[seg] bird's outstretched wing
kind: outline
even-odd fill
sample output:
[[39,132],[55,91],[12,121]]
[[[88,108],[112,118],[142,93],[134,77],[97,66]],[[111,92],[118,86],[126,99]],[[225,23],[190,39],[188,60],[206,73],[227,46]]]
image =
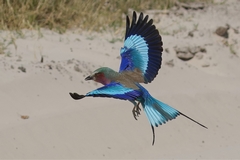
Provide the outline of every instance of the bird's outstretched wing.
[[97,89],[87,93],[86,95],[80,95],[76,93],[70,93],[71,97],[76,100],[81,99],[85,97],[106,97],[119,99],[124,100],[128,100],[132,101],[136,100],[140,95],[141,97],[141,93],[139,90],[135,90],[130,88],[128,88],[123,85],[119,83],[114,83],[116,82],[112,83],[111,83]]
[[149,83],[155,78],[158,73],[158,71],[161,67],[162,55],[162,40],[160,35],[154,24],[152,19],[148,20],[148,15],[144,17],[142,12],[139,17],[137,21],[137,16],[134,10],[131,25],[128,15],[127,17],[126,26],[126,30],[124,46],[121,50],[121,61],[120,68],[119,72],[129,71],[133,71],[138,70],[141,74],[138,76],[142,76],[143,81],[139,81],[139,83]]

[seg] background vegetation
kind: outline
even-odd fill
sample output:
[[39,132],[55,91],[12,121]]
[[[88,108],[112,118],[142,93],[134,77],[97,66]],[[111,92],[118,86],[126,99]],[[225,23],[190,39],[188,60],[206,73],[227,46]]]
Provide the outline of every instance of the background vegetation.
[[[102,31],[111,28],[115,29],[125,24],[125,16],[123,20],[122,15],[127,13],[129,8],[133,9],[137,11],[143,11],[147,9],[167,9],[173,6],[176,0],[153,0],[149,1],[145,0],[0,0],[0,30],[7,30],[32,29],[47,28],[56,30],[62,33],[67,29],[74,28],[79,28],[84,30],[93,31]],[[198,0],[179,0],[179,2],[192,2]],[[200,0],[205,2],[210,0]]]

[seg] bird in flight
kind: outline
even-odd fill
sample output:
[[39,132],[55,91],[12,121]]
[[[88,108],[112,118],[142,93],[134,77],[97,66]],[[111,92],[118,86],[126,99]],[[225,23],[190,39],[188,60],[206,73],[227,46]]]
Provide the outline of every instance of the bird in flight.
[[120,68],[118,72],[108,67],[102,67],[95,70],[92,74],[85,78],[85,80],[92,80],[102,84],[104,86],[89,92],[84,95],[80,95],[77,93],[69,93],[73,99],[78,100],[87,97],[106,97],[130,101],[134,106],[132,112],[135,119],[140,115],[141,108],[139,107],[140,103],[151,125],[153,136],[152,146],[154,145],[155,139],[154,125],[156,127],[165,123],[170,120],[174,119],[178,116],[181,115],[187,118],[205,128],[207,127],[186,115],[166,104],[152,97],[149,93],[140,83],[144,83],[146,84],[152,82],[157,75],[159,70],[161,67],[163,45],[161,36],[152,21],[147,14],[145,17],[141,12],[138,18],[136,13],[134,10],[131,23],[128,15],[126,18],[126,29],[124,45],[120,50],[121,60]]

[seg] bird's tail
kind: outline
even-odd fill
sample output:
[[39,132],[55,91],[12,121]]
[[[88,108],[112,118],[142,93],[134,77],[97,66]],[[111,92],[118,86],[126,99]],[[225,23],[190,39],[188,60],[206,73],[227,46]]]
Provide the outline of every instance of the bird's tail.
[[139,86],[142,90],[144,94],[143,93],[143,98],[141,101],[141,103],[149,121],[151,125],[153,133],[153,141],[152,146],[154,143],[155,139],[154,126],[157,127],[160,125],[165,124],[166,122],[176,118],[177,116],[181,115],[187,118],[201,126],[205,128],[207,128],[207,127],[193,119],[177,110],[166,104],[156,99],[150,95],[146,89],[141,86]]
[[164,124],[168,121],[174,119],[181,114],[179,111],[164,103],[154,98],[149,94],[146,97],[146,94],[143,98],[142,105],[144,110],[146,114],[148,119],[150,122],[152,126],[158,127],[158,125],[160,125]]

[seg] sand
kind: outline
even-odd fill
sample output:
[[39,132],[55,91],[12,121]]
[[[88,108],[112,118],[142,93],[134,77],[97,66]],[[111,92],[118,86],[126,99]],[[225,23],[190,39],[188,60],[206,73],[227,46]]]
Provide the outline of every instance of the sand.
[[[205,6],[203,10],[188,10],[181,8],[176,8],[166,12],[146,11],[154,21],[162,36],[164,46],[162,67],[156,79],[151,83],[145,86],[154,97],[170,105],[208,127],[205,129],[181,116],[155,129],[156,137],[155,145],[151,146],[152,136],[150,125],[143,111],[137,121],[132,116],[132,104],[126,101],[104,98],[87,98],[76,101],[69,96],[69,92],[86,93],[102,85],[92,82],[84,81],[85,77],[100,66],[107,66],[118,71],[120,62],[119,51],[123,44],[124,34],[106,33],[95,33],[68,31],[62,35],[42,28],[40,32],[36,31],[23,30],[24,35],[1,30],[1,42],[6,46],[4,54],[0,54],[0,95],[1,99],[0,106],[0,159],[23,159],[27,158],[34,159],[103,159],[161,159],[166,158],[171,159],[240,159],[240,58],[240,38],[239,34],[240,28],[239,16],[240,12],[240,1],[236,0],[209,6]],[[204,48],[194,55],[192,59],[184,61],[176,57],[176,49],[185,47],[196,48]],[[222,38],[214,33],[217,27],[230,25],[228,38]],[[189,34],[192,30],[193,36]]]

